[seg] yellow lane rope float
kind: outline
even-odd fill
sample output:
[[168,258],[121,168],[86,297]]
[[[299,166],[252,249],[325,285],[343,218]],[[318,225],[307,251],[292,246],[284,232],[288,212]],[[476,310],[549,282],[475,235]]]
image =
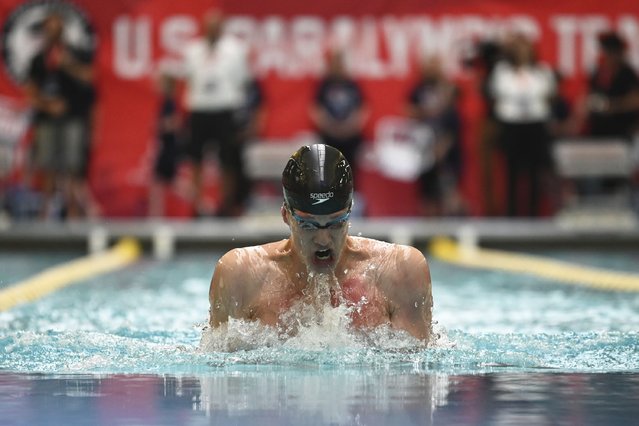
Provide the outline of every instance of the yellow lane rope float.
[[126,238],[121,240],[109,250],[91,255],[47,269],[25,280],[12,285],[0,291],[0,311],[5,311],[19,304],[29,302],[44,296],[59,289],[106,272],[112,271],[123,267],[135,261],[141,254],[140,244],[134,239]]
[[544,278],[570,284],[602,290],[633,292],[639,291],[639,275],[621,272],[617,272],[550,259],[539,256],[528,255],[476,247],[463,247],[448,238],[436,238],[431,241],[429,248],[430,253],[437,259],[468,267],[502,270],[512,272],[531,274]]

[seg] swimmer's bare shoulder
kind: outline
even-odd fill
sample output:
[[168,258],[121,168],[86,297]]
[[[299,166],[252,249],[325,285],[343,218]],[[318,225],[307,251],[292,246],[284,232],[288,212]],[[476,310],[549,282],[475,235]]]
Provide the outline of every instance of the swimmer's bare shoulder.
[[388,243],[365,239],[362,243],[363,248],[370,254],[372,262],[379,265],[380,288],[388,298],[391,324],[394,328],[406,330],[414,336],[423,340],[428,340],[430,336],[432,316],[432,292],[430,272],[427,260],[421,251],[411,246]]
[[215,327],[227,322],[228,317],[249,319],[251,302],[259,292],[268,272],[279,259],[278,245],[282,243],[277,242],[262,245],[232,249],[220,258],[215,267],[209,290],[210,312],[210,326]]

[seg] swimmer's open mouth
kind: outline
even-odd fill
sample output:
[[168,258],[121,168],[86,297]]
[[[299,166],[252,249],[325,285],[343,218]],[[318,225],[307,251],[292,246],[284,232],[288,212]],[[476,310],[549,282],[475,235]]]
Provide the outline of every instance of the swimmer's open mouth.
[[323,250],[317,250],[315,253],[315,258],[320,261],[328,261],[332,259],[332,250],[330,249],[325,249]]

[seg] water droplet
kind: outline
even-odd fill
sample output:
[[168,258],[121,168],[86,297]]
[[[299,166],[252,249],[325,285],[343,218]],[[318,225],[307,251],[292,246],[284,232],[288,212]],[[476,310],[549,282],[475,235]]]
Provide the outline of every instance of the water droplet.
[[416,309],[418,306],[418,302],[414,302],[416,303],[414,305]]

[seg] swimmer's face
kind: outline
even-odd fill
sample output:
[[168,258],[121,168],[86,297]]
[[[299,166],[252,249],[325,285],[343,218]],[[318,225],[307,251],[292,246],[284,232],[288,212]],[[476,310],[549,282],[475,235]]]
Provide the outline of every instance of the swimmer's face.
[[326,215],[314,215],[284,206],[282,210],[284,221],[290,226],[293,243],[307,266],[311,271],[322,272],[333,271],[340,257],[348,232],[348,221],[350,213],[350,208],[346,208],[337,212]]

